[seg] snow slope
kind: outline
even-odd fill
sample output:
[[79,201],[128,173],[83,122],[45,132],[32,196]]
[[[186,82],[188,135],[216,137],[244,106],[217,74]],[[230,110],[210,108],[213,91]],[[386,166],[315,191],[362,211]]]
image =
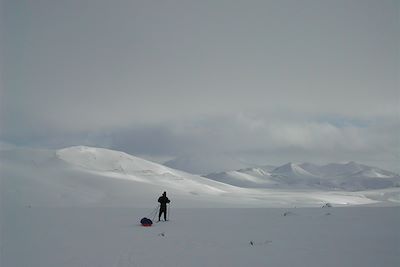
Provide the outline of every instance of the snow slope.
[[181,204],[196,206],[209,205],[214,202],[222,203],[234,201],[226,193],[239,193],[242,189],[179,171],[120,152],[106,149],[80,146],[55,151],[51,150],[21,149],[0,152],[1,170],[1,196],[5,203],[21,206],[31,205],[36,206],[130,206],[142,207],[153,202],[164,190],[182,200]]
[[80,167],[86,171],[94,174],[146,183],[158,186],[162,186],[166,188],[177,189],[194,193],[219,194],[223,193],[232,188],[231,186],[210,181],[202,177],[193,175],[180,171],[127,154],[123,152],[109,150],[107,149],[78,146],[60,150],[56,152],[57,157],[62,160],[75,166]]
[[[120,267],[162,266],[166,267],[187,266],[196,267],[219,266],[223,267],[260,266],[290,266],[305,267],[334,266],[350,267],[400,266],[399,256],[400,192],[398,188],[352,192],[289,189],[285,190],[239,188],[176,170],[120,152],[105,149],[85,147],[73,147],[60,150],[16,149],[0,152],[0,266],[63,267],[75,266]],[[143,216],[149,217],[157,207],[156,199],[166,189],[172,201],[169,215],[170,221],[157,223],[148,229],[137,224]],[[268,169],[245,169],[242,174],[262,176],[269,173]],[[320,208],[326,202],[332,203],[334,208]],[[253,179],[243,175],[242,180]],[[353,207],[362,204],[367,207]],[[336,206],[349,206],[344,209]],[[303,206],[316,208],[299,208]]]
[[304,178],[307,177],[316,177],[312,173],[307,171],[297,164],[292,163],[288,163],[284,165],[276,168],[276,169],[273,170],[273,174],[278,175],[280,175],[290,177]]
[[[51,206],[100,207],[109,206],[128,207],[147,207],[154,204],[159,195],[165,190],[172,197],[174,207],[266,207],[321,206],[327,202],[337,205],[377,205],[392,205],[400,202],[398,195],[399,189],[392,189],[356,192],[312,190],[308,188],[303,189],[295,185],[276,189],[277,179],[269,173],[269,168],[259,169],[246,169],[232,173],[236,176],[237,185],[245,186],[249,181],[262,187],[268,184],[269,188],[245,188],[231,185],[224,183],[210,179],[180,171],[117,151],[99,148],[79,146],[59,150],[17,149],[0,152],[0,159],[1,195],[2,205],[9,206],[23,206],[47,207]],[[264,178],[268,175],[268,180]]]

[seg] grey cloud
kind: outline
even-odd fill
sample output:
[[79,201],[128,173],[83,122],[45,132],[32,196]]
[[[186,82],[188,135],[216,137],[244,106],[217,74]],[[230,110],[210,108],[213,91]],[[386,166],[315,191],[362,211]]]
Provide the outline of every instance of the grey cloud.
[[5,33],[5,87],[2,93],[2,119],[8,128],[18,126],[6,122],[18,120],[21,124],[17,131],[30,130],[23,124],[51,124],[63,131],[100,129],[124,126],[133,122],[157,122],[169,119],[187,119],[193,116],[232,113],[239,111],[269,111],[278,110],[317,113],[321,112],[366,117],[378,114],[390,114],[397,111],[399,94],[398,89],[398,4],[388,1],[341,1],[337,2],[297,1],[155,1],[43,1],[5,1],[4,29]]
[[[31,144],[56,148],[65,146],[81,144],[99,146],[120,150],[136,155],[151,158],[172,158],[176,157],[185,158],[205,158],[201,164],[207,166],[207,160],[227,163],[243,161],[248,163],[269,164],[279,164],[288,161],[315,161],[324,163],[334,161],[355,160],[395,170],[398,162],[400,142],[398,136],[400,136],[400,126],[396,117],[388,118],[379,118],[362,123],[350,124],[346,123],[341,126],[335,125],[329,121],[313,120],[309,117],[291,116],[282,117],[239,114],[235,116],[224,116],[196,118],[186,121],[171,121],[161,124],[142,124],[106,131],[94,131],[71,134],[57,131],[49,131],[34,136],[29,133],[16,139],[27,141],[21,145]],[[217,166],[217,162],[209,162],[209,166]],[[11,135],[6,141],[14,142]]]
[[[398,1],[345,1],[282,0],[276,1],[133,1],[119,0],[17,1],[7,0],[2,2],[1,47],[0,137],[3,141],[23,145],[39,145],[57,147],[78,144],[98,145],[151,156],[178,156],[197,153],[238,153],[256,160],[284,161],[303,157],[340,158],[375,160],[393,166],[398,150],[399,78],[399,60]],[[320,119],[335,115],[339,120]],[[353,121],[368,122],[362,126]]]
[[396,117],[388,118],[381,118],[365,122],[365,125],[354,125],[336,126],[329,122],[312,121],[308,118],[290,118],[280,119],[264,116],[247,116],[242,114],[235,116],[223,116],[200,119],[142,128],[132,128],[119,133],[115,133],[113,147],[133,153],[174,157],[205,158],[209,160],[209,165],[214,166],[218,164],[212,161],[228,162],[243,161],[248,163],[271,164],[278,164],[287,161],[315,161],[324,163],[333,161],[356,160],[375,165],[397,170],[397,164],[399,157],[399,148],[400,124]]

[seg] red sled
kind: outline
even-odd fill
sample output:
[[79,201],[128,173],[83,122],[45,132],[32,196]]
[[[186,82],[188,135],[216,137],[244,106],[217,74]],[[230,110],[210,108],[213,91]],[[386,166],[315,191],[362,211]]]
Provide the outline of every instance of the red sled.
[[153,222],[149,219],[145,217],[143,218],[142,218],[140,222],[142,225],[142,226],[147,227],[153,226],[152,225]]

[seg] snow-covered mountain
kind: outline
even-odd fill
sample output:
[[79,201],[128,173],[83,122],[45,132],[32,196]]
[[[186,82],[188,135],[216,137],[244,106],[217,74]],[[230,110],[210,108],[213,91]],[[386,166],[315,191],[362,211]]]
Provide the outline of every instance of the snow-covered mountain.
[[[2,266],[160,266],[244,266],[250,262],[254,266],[265,266],[266,260],[276,266],[323,266],[328,261],[337,265],[338,254],[341,266],[378,266],[382,261],[396,267],[396,238],[384,243],[379,259],[372,252],[376,251],[374,239],[396,235],[399,207],[393,208],[304,209],[300,207],[321,207],[329,202],[334,206],[363,205],[391,206],[400,204],[400,188],[359,192],[349,192],[314,190],[300,190],[297,184],[288,185],[285,189],[251,188],[237,187],[180,171],[118,151],[91,147],[78,146],[57,150],[20,149],[0,150],[0,222],[2,229]],[[315,172],[294,163],[277,168],[270,166],[243,169],[229,173],[244,185],[250,182],[258,186],[269,183],[270,187],[280,179],[287,174],[295,174],[304,179]],[[155,221],[157,217],[157,198],[165,189],[171,200],[170,222],[155,223],[149,228],[140,227],[139,222],[144,215]],[[305,248],[307,256],[311,250],[317,256],[299,265],[295,262],[304,255],[297,253],[300,247]],[[361,169],[368,175],[389,175],[374,169]],[[361,235],[364,247],[356,250],[356,257],[349,251],[354,247],[359,248]],[[391,222],[381,227],[375,227],[383,221]],[[242,209],[242,207],[262,207],[263,209]],[[335,253],[325,251],[333,245]],[[314,235],[325,238],[307,238]],[[337,251],[337,243],[342,250]]]
[[304,178],[315,177],[317,176],[313,174],[298,164],[290,163],[285,164],[285,165],[278,167],[272,171],[273,176],[274,175],[279,175],[284,177],[297,178]]
[[[173,200],[174,207],[265,207],[320,206],[328,201],[336,205],[385,203],[400,202],[399,189],[359,193],[339,191],[324,191],[324,187],[302,190],[301,183],[292,177],[288,177],[288,173],[296,173],[304,182],[312,179],[306,176],[312,171],[301,169],[301,166],[292,165],[275,168],[268,166],[256,168],[249,168],[221,174],[218,181],[177,170],[118,151],[100,148],[77,146],[59,150],[21,149],[0,150],[0,173],[1,207],[30,206],[93,206],[97,207],[112,206],[147,207],[157,205],[156,198],[166,190]],[[393,178],[386,172],[375,169],[363,168],[357,172],[352,173],[353,180],[357,180],[360,175],[381,175],[379,179],[391,182]],[[380,187],[373,184],[369,188]],[[371,178],[374,183],[376,178]]]
[[303,163],[299,164],[291,163],[286,164],[273,169],[270,167],[246,169],[242,170],[214,173],[204,176],[211,179],[238,186],[250,188],[316,188],[328,190],[340,190],[355,191],[396,187],[400,187],[400,175],[378,168],[352,162],[346,163],[333,163],[325,165],[318,165],[310,163]]
[[127,154],[123,152],[100,148],[77,146],[58,150],[20,149],[0,151],[0,169],[2,197],[3,201],[20,205],[55,206],[88,206],[146,206],[146,203],[152,203],[164,190],[180,199],[183,204],[202,206],[217,202],[222,203],[234,201],[233,197],[224,196],[228,193],[233,193],[242,189],[205,178],[180,171]]
[[240,159],[230,155],[220,154],[216,154],[213,153],[209,154],[185,155],[168,161],[163,164],[167,166],[176,169],[182,170],[190,173],[197,174],[207,174],[213,172],[217,172],[231,170],[237,168],[246,168],[252,166]]

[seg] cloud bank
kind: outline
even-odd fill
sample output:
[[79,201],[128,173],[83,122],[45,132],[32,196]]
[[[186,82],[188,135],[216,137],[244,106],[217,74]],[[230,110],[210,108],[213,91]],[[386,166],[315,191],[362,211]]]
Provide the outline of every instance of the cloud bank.
[[399,3],[395,1],[297,1],[293,0],[273,1],[134,1],[116,0],[20,1],[4,0],[1,5],[0,37],[1,41],[0,142],[18,145],[59,147],[74,144],[85,144],[115,148],[160,159],[198,154],[233,155],[252,162],[277,163],[300,160],[357,160],[396,170],[399,160],[399,61]]

